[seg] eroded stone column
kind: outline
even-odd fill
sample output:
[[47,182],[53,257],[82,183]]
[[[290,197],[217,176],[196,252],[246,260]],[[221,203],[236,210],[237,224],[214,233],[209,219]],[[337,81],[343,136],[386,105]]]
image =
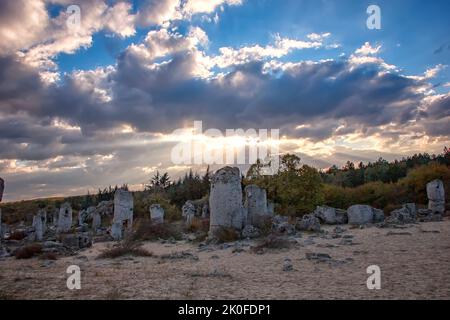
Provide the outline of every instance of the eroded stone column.
[[157,224],[161,224],[164,223],[164,210],[161,206],[160,204],[152,204],[149,209],[150,213],[150,218],[152,222],[153,223]]
[[72,209],[69,203],[67,202],[60,207],[57,224],[57,232],[67,232],[71,230],[72,224]]
[[210,232],[213,237],[214,233],[221,228],[233,228],[238,230],[242,229],[247,218],[247,214],[242,202],[242,192],[240,172],[238,168],[224,167],[215,173],[211,180],[211,185],[209,202],[210,210]]
[[443,214],[445,211],[445,194],[444,185],[442,181],[440,180],[435,180],[428,183],[426,188],[427,190],[427,196],[429,201],[428,204],[428,209],[432,211],[433,214]]
[[[114,213],[112,231],[113,234],[113,229],[117,229],[119,224],[121,229],[120,236],[121,238],[123,229],[131,230],[133,221],[133,207],[134,205],[133,196],[131,192],[122,189],[118,189],[115,193],[114,200]],[[116,240],[119,236],[119,233],[115,231],[115,236],[113,236]]]
[[267,205],[267,197],[266,190],[260,188],[256,185],[249,185],[245,187],[245,206],[247,210],[247,224],[259,227],[270,215]]

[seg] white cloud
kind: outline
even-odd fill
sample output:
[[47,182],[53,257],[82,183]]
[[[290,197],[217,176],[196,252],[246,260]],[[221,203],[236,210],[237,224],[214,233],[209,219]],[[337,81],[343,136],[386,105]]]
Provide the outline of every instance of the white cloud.
[[365,44],[360,48],[355,51],[355,54],[363,56],[373,55],[378,54],[381,48],[381,45],[374,47],[373,48],[369,42],[365,42]]

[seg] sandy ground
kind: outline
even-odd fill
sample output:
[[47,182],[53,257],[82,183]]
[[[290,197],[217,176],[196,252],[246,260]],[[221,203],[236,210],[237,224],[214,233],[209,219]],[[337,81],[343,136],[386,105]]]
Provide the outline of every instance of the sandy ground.
[[[340,239],[311,238],[306,234],[297,240],[299,244],[290,249],[274,249],[260,255],[250,252],[249,247],[244,247],[245,251],[233,253],[233,248],[199,251],[198,245],[183,243],[172,244],[146,243],[145,248],[153,252],[157,257],[124,257],[116,259],[97,259],[98,254],[113,243],[99,243],[75,256],[60,258],[51,264],[36,258],[25,260],[10,258],[0,260],[0,298],[25,299],[450,299],[450,220],[441,222],[423,223],[404,229],[381,229],[373,227],[364,229],[348,229],[344,234],[354,235],[353,245],[339,245]],[[66,286],[66,267],[74,264],[82,268],[81,290],[69,290]],[[372,264],[381,267],[381,290],[368,290],[366,284],[368,276],[365,269]],[[307,252],[326,253],[339,263],[314,262],[305,258]],[[158,255],[189,251],[200,259],[161,259]],[[291,259],[294,271],[283,271],[284,258]]]

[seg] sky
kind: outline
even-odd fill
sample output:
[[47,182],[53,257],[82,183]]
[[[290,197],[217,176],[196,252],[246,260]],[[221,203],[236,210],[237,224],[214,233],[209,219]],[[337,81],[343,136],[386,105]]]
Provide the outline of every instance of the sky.
[[[450,144],[450,21],[446,15],[450,10],[450,1],[391,0],[387,1],[341,0],[156,0],[116,1],[93,0],[5,0],[0,3],[0,175],[5,181],[4,202],[41,197],[78,195],[111,185],[127,183],[133,189],[139,189],[157,171],[168,172],[174,180],[191,168],[203,172],[206,163],[187,164],[174,161],[173,150],[181,142],[191,139],[194,121],[201,121],[204,130],[213,128],[223,133],[228,129],[279,130],[280,138],[275,142],[281,152],[297,153],[305,163],[321,168],[344,164],[347,160],[369,162],[381,157],[390,160],[420,152],[439,153]],[[203,131],[194,136],[206,146],[229,148],[243,143],[238,138],[212,139]],[[367,10],[372,4],[379,7],[380,28],[368,28],[367,20],[373,18]],[[67,10],[74,4],[80,11]]]

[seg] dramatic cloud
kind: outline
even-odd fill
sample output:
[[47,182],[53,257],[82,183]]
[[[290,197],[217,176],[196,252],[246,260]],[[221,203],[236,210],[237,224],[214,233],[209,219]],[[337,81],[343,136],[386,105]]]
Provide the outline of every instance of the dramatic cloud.
[[[281,150],[300,153],[305,161],[323,167],[349,160],[361,161],[372,160],[382,155],[391,158],[413,151],[437,152],[448,142],[450,117],[450,93],[437,93],[433,81],[445,67],[441,64],[425,69],[418,75],[407,75],[399,68],[380,57],[385,46],[367,42],[351,50],[348,56],[314,59],[291,58],[295,55],[320,51],[323,56],[340,46],[329,32],[311,33],[298,37],[276,34],[271,43],[219,47],[215,50],[208,49],[213,41],[204,29],[188,23],[195,14],[215,14],[224,5],[241,5],[241,0],[199,1],[150,1],[135,9],[130,2],[89,1],[79,1],[83,14],[82,27],[75,33],[66,26],[67,13],[63,10],[51,17],[48,13],[44,1],[30,1],[28,7],[19,1],[0,3],[0,35],[5,39],[0,46],[0,173],[10,184],[6,199],[18,199],[21,195],[36,196],[80,193],[109,184],[129,183],[137,188],[145,181],[143,177],[155,170],[168,170],[172,175],[181,174],[185,167],[174,165],[170,160],[171,148],[178,142],[171,134],[175,129],[191,127],[195,119],[203,121],[204,129],[215,128],[222,130],[236,128],[281,129]],[[95,32],[113,33],[120,38],[133,36],[138,28],[150,27],[143,36],[121,52],[114,64],[60,74],[55,58],[60,53],[74,54],[81,48],[91,46]],[[170,23],[181,19],[188,25],[179,29]],[[70,0],[52,0],[52,4],[67,6]],[[24,19],[23,25],[15,22]]]

